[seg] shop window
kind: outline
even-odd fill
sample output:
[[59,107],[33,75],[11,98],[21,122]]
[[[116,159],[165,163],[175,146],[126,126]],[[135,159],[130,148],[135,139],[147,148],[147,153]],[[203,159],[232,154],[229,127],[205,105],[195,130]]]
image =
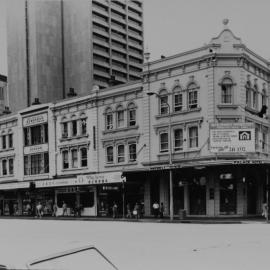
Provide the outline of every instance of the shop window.
[[174,99],[174,111],[177,112],[182,111],[183,105],[183,97],[182,93],[175,93],[173,97]]
[[71,122],[72,132],[72,136],[75,136],[73,137],[77,136],[77,122],[78,121],[74,120]]
[[122,106],[119,106],[116,111],[117,121],[117,127],[120,128],[124,126],[124,111]]
[[233,83],[231,79],[227,78],[226,78],[222,81],[221,88],[221,103],[226,104],[231,104],[232,102],[232,89]]
[[128,126],[135,126],[136,124],[136,109],[134,103],[132,103],[128,105]]
[[78,153],[77,149],[73,149],[71,150],[72,164],[72,168],[77,168],[78,166]]
[[169,148],[168,135],[168,133],[161,133],[160,136],[160,152],[167,152]]
[[81,150],[80,148],[81,158],[81,167],[87,167],[88,165],[87,153],[87,149],[86,148],[82,148]]
[[11,176],[14,172],[14,163],[13,159],[9,159],[9,173]]
[[137,160],[137,156],[136,145],[134,142],[133,144],[129,144],[129,161],[132,162],[136,161]]
[[2,160],[2,175],[7,175],[7,160]]
[[191,83],[188,87],[187,89],[188,91],[188,108],[189,110],[194,109],[198,107],[198,96],[197,85],[196,87],[195,83]]
[[189,130],[189,146],[190,148],[194,148],[198,147],[198,127],[190,127]]
[[106,129],[106,130],[110,130],[113,129],[113,114],[111,109],[109,107],[106,111],[105,115]]
[[6,149],[6,135],[3,135],[2,138],[2,149]]
[[64,202],[67,206],[67,208],[71,208],[73,209],[75,208],[76,198],[76,193],[62,193],[57,194],[57,206],[60,208],[62,208]]
[[113,163],[114,162],[113,153],[113,148],[114,147],[111,146],[107,147],[106,151],[106,155],[107,163]]
[[159,99],[160,107],[160,113],[161,115],[165,115],[169,113],[168,97],[168,94],[166,90],[162,90],[164,91],[161,91],[159,95],[160,95]]
[[69,167],[68,152],[67,150],[66,150],[62,152],[63,164],[63,169],[68,169]]
[[94,192],[83,192],[85,193],[80,193],[80,206],[81,204],[83,208],[89,208],[94,207]]
[[81,133],[82,135],[86,135],[87,133],[87,124],[86,119],[87,118],[81,120]]
[[9,148],[12,148],[13,146],[13,134],[9,134],[8,136],[9,140]]
[[125,162],[125,150],[124,145],[118,145],[117,148],[117,162],[120,163]]
[[62,124],[62,138],[67,138],[68,136],[68,124],[69,123],[65,122],[63,123]]
[[174,130],[174,150],[177,151],[183,150],[183,130],[181,129],[176,129],[178,130]]

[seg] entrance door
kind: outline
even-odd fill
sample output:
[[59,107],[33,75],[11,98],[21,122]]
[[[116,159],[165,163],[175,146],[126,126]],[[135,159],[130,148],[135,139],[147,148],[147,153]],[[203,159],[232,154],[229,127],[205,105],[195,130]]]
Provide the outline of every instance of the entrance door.
[[236,214],[237,210],[237,193],[236,184],[234,179],[220,179],[220,214],[227,214],[229,215]]
[[206,187],[205,185],[201,185],[198,183],[191,183],[193,184],[189,185],[189,198],[190,214],[193,215],[205,215],[206,213]]
[[256,214],[257,202],[257,185],[253,182],[247,182],[247,214],[252,215],[252,214]]

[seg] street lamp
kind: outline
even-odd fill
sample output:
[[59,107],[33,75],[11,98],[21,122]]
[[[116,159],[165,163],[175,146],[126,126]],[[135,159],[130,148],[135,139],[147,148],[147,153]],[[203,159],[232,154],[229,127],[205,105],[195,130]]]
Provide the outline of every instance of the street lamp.
[[[168,106],[169,122],[169,133],[168,131],[169,139],[169,180],[170,198],[170,220],[173,220],[174,216],[173,209],[174,211],[173,202],[173,180],[172,161],[172,147],[171,128],[171,111],[170,106],[168,102],[163,102]],[[162,96],[154,92],[149,91],[147,94],[149,96],[156,95],[160,100],[162,97]]]

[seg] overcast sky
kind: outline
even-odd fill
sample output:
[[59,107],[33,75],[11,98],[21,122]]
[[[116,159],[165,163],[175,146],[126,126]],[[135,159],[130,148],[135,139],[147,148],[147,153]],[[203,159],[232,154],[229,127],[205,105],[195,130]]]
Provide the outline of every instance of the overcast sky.
[[[209,42],[211,38],[218,35],[223,28],[222,21],[225,17],[229,19],[229,27],[235,35],[241,38],[243,43],[249,48],[266,59],[270,59],[270,18],[269,14],[270,10],[270,0],[144,0],[145,47],[147,46],[151,54],[151,60],[155,60],[162,55],[168,56],[174,54],[199,47]],[[6,60],[5,5],[5,0],[0,0],[0,74],[7,74]]]

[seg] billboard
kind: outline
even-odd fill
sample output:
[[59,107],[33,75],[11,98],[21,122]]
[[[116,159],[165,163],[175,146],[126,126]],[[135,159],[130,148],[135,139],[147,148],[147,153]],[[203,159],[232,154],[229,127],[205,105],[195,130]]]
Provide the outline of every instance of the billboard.
[[217,153],[234,153],[255,152],[255,128],[253,123],[241,123],[237,124],[210,124],[210,152]]

